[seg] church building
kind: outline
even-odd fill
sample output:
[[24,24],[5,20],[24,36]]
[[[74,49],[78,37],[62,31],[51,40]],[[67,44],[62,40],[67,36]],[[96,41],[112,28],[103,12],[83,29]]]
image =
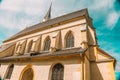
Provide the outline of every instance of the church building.
[[3,41],[3,43],[1,47],[0,48],[0,76],[2,80],[115,80],[115,76],[114,72],[116,61],[113,57],[101,49],[99,47],[96,36],[96,31],[92,23],[92,19],[89,15],[87,9],[84,9],[64,15],[51,19],[51,5],[47,13],[44,18],[41,22],[35,25],[28,27],[7,39]]

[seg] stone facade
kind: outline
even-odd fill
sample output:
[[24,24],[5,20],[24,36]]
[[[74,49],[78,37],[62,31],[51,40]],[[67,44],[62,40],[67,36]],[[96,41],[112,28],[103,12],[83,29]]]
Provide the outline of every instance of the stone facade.
[[[92,25],[92,20],[89,16],[87,9],[85,9],[75,12],[59,17],[52,19],[46,21],[30,27],[25,29],[17,34],[4,41],[3,44],[0,49],[0,65],[1,63],[0,70],[0,75],[3,80],[115,80],[115,78],[114,69],[116,60],[111,56],[107,53],[100,49],[97,42],[96,33],[94,28]],[[57,75],[53,73],[53,68],[56,64],[60,64],[64,67],[63,68],[62,74],[57,74],[58,75],[63,75],[62,78],[54,79],[53,78],[54,75],[56,76]],[[69,34],[72,34],[74,38],[72,39],[74,39],[73,43],[74,43],[73,47],[70,47],[66,48],[66,44],[67,44],[66,40]],[[50,41],[50,49],[47,51],[44,50],[46,41],[49,37]],[[12,64],[15,66],[11,67],[11,65]],[[11,71],[11,75],[7,75],[10,73]]]

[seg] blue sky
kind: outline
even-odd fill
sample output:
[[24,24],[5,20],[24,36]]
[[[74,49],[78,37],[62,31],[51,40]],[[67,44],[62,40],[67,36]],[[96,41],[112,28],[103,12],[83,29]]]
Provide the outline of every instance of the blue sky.
[[120,34],[120,0],[87,0],[89,1],[83,0],[46,0],[0,0],[0,43],[1,45],[2,41],[6,39],[12,35],[25,28],[31,25],[33,25],[39,23],[44,16],[44,15],[49,7],[49,6],[51,2],[52,1],[53,5],[52,6],[52,18],[66,14],[72,12],[85,8],[88,8],[89,13],[93,20],[94,27],[96,28],[97,34],[98,42],[101,48],[113,56],[118,60],[116,68],[117,75],[119,71],[120,72]]

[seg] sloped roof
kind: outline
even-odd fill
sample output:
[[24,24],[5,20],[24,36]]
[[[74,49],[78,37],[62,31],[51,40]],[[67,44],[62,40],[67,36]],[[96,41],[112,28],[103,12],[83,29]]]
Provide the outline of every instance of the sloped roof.
[[48,26],[58,23],[68,20],[79,17],[84,16],[86,15],[87,11],[87,9],[83,9],[81,10],[67,14],[53,19],[51,19],[45,22],[37,24],[38,25],[34,25],[30,27],[26,28],[25,29],[21,31],[9,38],[2,42],[6,42],[16,38],[20,38],[18,37],[23,36],[26,34],[28,34],[34,31],[40,30],[41,29],[47,26]]
[[88,49],[77,48],[74,48],[70,49],[66,49],[54,52],[53,53],[49,52],[45,52],[37,53],[36,55],[30,56],[30,54],[28,55],[12,56],[8,57],[0,58],[0,61],[4,61],[9,60],[7,61],[15,59],[19,59],[26,58],[24,59],[30,58],[34,58],[43,57],[41,58],[47,57],[51,57],[56,56],[54,57],[61,56],[65,56],[66,54],[66,56],[78,54],[82,54],[86,52],[85,51]]
[[0,47],[0,52],[4,51],[5,50],[14,45],[16,44],[14,43],[10,43],[12,44],[7,44]]

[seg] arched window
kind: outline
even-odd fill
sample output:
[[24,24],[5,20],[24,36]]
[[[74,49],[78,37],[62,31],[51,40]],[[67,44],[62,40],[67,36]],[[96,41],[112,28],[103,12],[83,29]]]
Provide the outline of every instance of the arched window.
[[63,80],[64,70],[64,68],[62,64],[59,63],[55,65],[52,70],[52,79],[50,80]]
[[7,73],[6,78],[6,79],[10,79],[14,68],[14,64],[10,65],[10,66]]
[[33,72],[32,68],[28,68],[27,71],[26,69],[22,75],[22,78],[19,80],[33,80]]
[[72,33],[70,32],[66,38],[66,48],[74,47],[74,37]]
[[27,52],[29,53],[31,51],[33,43],[33,40],[31,40],[28,45],[28,49]]
[[51,42],[50,38],[48,37],[45,42],[44,49],[44,51],[49,51]]

